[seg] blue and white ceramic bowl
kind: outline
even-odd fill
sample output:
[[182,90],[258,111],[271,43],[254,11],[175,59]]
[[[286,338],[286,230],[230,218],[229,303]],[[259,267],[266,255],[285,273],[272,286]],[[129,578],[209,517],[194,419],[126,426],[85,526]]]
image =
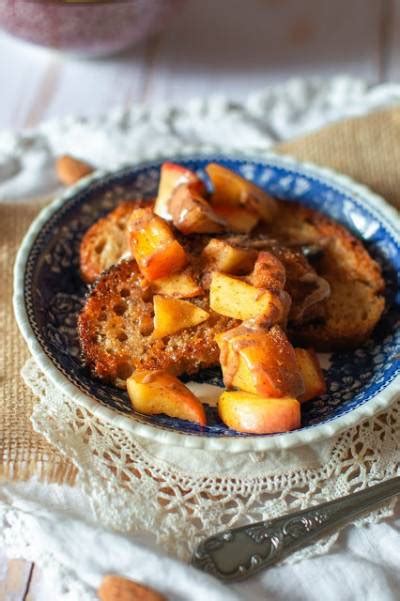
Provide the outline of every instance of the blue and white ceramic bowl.
[[[41,212],[30,228],[23,242],[16,261],[14,306],[18,324],[33,356],[51,381],[65,394],[109,422],[130,432],[167,443],[190,447],[224,450],[233,452],[292,447],[327,438],[388,406],[400,391],[400,228],[398,214],[381,199],[365,188],[333,172],[310,165],[300,164],[288,158],[269,155],[265,160],[222,156],[201,156],[174,159],[203,175],[206,164],[212,161],[218,162],[250,179],[274,196],[287,201],[296,200],[321,211],[343,224],[364,241],[369,251],[381,265],[387,285],[387,310],[371,339],[355,351],[332,354],[326,374],[328,393],[322,397],[303,406],[302,428],[292,432],[272,435],[246,435],[230,430],[219,421],[215,408],[208,410],[208,426],[204,428],[165,416],[146,416],[132,411],[127,394],[93,378],[80,360],[76,321],[87,288],[79,278],[78,251],[81,238],[91,224],[125,198],[153,197],[157,189],[161,161],[132,166],[107,174],[98,173],[79,183]],[[195,379],[201,382],[222,384],[219,369],[204,370]]]

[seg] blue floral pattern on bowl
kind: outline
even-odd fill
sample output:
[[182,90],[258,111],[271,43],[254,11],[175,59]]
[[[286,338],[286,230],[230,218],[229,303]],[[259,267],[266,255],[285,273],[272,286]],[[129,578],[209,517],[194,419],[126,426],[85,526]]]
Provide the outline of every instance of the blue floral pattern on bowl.
[[[381,265],[387,285],[386,295],[388,308],[370,340],[355,351],[332,354],[326,376],[328,387],[327,394],[303,406],[301,430],[308,430],[337,419],[366,403],[387,387],[400,372],[400,301],[399,284],[400,262],[400,238],[398,230],[378,207],[371,206],[360,197],[340,185],[335,185],[303,167],[288,164],[278,158],[271,158],[265,161],[214,156],[179,159],[179,162],[205,177],[204,167],[211,161],[216,161],[248,178],[276,197],[288,201],[299,201],[328,215],[340,222],[362,239],[370,252]],[[154,197],[158,185],[160,161],[135,167],[130,167],[94,180],[68,197],[65,202],[42,226],[31,247],[25,267],[24,282],[24,303],[30,325],[45,354],[75,387],[99,403],[123,414],[133,415],[126,392],[116,389],[93,378],[81,360],[76,328],[76,319],[88,290],[79,277],[79,244],[84,233],[91,224],[125,198]],[[244,437],[248,436],[228,429],[219,419],[215,409],[207,407],[208,426],[203,428],[190,423],[165,416],[146,416],[135,413],[134,419],[160,429],[206,437]],[[216,368],[203,371],[196,376],[197,381],[222,385],[220,370]]]

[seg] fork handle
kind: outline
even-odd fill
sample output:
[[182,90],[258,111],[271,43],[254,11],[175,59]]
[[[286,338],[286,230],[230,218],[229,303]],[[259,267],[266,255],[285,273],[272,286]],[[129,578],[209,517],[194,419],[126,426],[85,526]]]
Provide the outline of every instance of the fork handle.
[[258,522],[220,532],[204,540],[197,548],[192,558],[192,566],[207,572],[224,581],[230,582],[243,580],[313,542],[324,535],[337,529],[386,500],[400,493],[400,477],[396,477],[353,494],[275,519]]

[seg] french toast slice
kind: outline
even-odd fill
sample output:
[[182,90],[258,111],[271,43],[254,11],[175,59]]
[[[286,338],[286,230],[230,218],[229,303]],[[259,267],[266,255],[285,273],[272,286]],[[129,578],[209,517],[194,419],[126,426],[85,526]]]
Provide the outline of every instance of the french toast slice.
[[[276,239],[282,246],[295,248],[314,247],[318,251],[309,260],[319,276],[330,284],[330,295],[313,307],[305,321],[289,321],[289,335],[296,343],[323,351],[329,351],[354,348],[365,342],[381,317],[385,304],[383,295],[384,283],[379,266],[371,257],[360,242],[344,227],[318,212],[297,203],[280,201],[278,214],[272,223],[260,226],[251,236],[225,236],[240,246],[261,249],[272,247]],[[217,364],[218,355],[213,335],[222,329],[232,327],[226,318],[216,319],[218,330],[208,329],[209,323],[178,333],[169,340],[151,341],[134,326],[112,314],[112,303],[117,304],[118,290],[130,290],[133,281],[139,277],[134,261],[129,261],[130,268],[113,269],[100,279],[98,286],[90,295],[80,319],[80,336],[84,354],[98,376],[116,381],[130,362],[130,346],[144,352],[141,362],[134,353],[135,366],[152,369],[167,368],[174,373],[193,373],[202,367]],[[125,225],[132,210],[138,206],[140,201],[121,205],[105,218],[92,226],[84,238],[81,249],[81,269],[86,281],[92,281],[99,276],[103,264],[107,269],[111,263],[119,261],[128,249],[127,241],[122,234],[121,222]],[[197,235],[179,238],[193,257],[192,267],[195,271],[201,268],[198,258],[210,237]],[[147,319],[148,323],[152,321],[152,301],[141,304],[141,291],[133,286],[131,299],[138,302],[137,315],[133,308],[128,312],[132,319]],[[94,255],[95,242],[116,231],[120,242],[114,253]],[[111,344],[113,327],[123,324],[123,336],[133,336],[132,341],[121,340]],[[292,277],[288,291],[296,303],[296,294],[300,299],[303,292]],[[208,311],[208,302],[204,297],[194,301]],[[288,256],[288,250],[277,252],[282,261]],[[97,301],[100,297],[105,310],[98,310]],[[110,323],[110,340],[106,331]],[[99,318],[106,315],[104,323]],[[107,317],[107,311],[111,311],[111,317]]]
[[80,246],[80,270],[82,279],[87,283],[92,283],[106,270],[119,261],[128,251],[127,222],[133,210],[145,206],[152,206],[151,202],[144,200],[129,200],[121,203],[104,217],[95,222],[87,231],[83,237]]
[[218,347],[214,339],[215,334],[234,327],[239,322],[211,311],[207,295],[191,299],[192,303],[210,313],[209,318],[204,322],[160,339],[152,337],[153,325],[153,296],[147,289],[142,287],[140,275],[134,259],[116,264],[100,277],[89,294],[78,321],[78,328],[82,351],[86,362],[96,376],[121,387],[135,369],[162,369],[176,375],[194,373],[203,368],[217,365],[219,357]]
[[319,212],[296,203],[281,201],[279,205],[279,213],[273,223],[264,228],[267,233],[283,243],[303,246],[314,245],[321,247],[321,252],[316,254],[314,261],[310,260],[317,273],[329,283],[331,290],[330,295],[322,301],[323,315],[313,321],[293,326],[289,329],[290,337],[300,344],[309,345],[320,351],[330,351],[355,348],[367,340],[381,316],[385,308],[384,291],[384,282],[379,265],[369,254],[360,241],[344,227]]

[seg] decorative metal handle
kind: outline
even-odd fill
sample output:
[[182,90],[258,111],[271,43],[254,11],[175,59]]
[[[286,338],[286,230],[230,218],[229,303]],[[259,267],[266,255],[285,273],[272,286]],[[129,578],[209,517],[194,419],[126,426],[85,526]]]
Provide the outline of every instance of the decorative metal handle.
[[354,518],[373,508],[380,503],[400,493],[400,477],[396,477],[353,494],[304,510],[275,519],[256,523],[224,531],[208,538],[197,547],[192,559],[192,565],[215,576],[220,579],[229,582],[243,580],[313,542],[322,536],[341,527]]

